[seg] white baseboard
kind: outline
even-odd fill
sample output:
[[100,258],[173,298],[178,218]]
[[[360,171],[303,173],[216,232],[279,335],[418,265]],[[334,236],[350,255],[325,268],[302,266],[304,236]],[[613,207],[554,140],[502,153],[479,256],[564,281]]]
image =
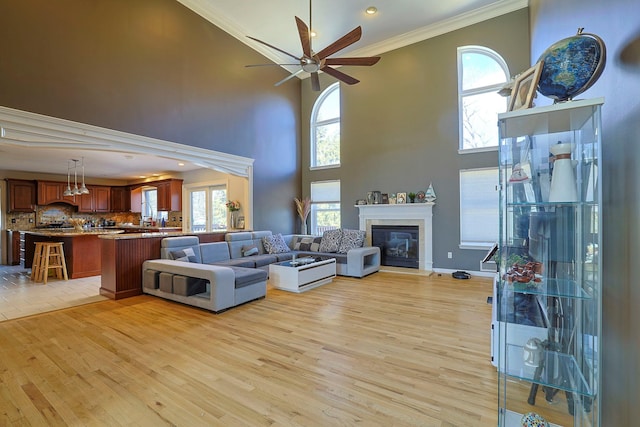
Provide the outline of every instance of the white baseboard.
[[[496,274],[496,272],[478,271],[468,271],[464,270],[473,276],[484,277],[494,277]],[[454,272],[460,270],[451,269],[447,269],[435,268],[432,270],[436,273],[439,273],[450,274]]]

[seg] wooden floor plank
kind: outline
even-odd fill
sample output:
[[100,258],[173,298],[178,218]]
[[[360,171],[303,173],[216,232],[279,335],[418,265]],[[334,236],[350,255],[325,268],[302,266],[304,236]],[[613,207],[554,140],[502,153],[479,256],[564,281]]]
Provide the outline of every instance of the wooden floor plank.
[[414,275],[380,272],[363,279],[338,277],[331,283],[298,295],[270,288],[266,298],[217,314],[148,296],[107,301],[0,323],[0,425],[140,425],[301,426],[363,425],[370,426],[479,426],[497,424],[497,374],[490,362],[490,329],[491,307],[485,300],[491,293],[491,280],[480,278],[462,281],[436,275]]

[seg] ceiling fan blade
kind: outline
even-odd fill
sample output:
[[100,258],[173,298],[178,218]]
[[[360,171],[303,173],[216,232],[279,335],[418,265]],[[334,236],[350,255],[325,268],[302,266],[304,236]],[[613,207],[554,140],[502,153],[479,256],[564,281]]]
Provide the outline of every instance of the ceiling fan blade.
[[324,72],[347,84],[351,85],[355,84],[359,82],[360,81],[342,72],[328,66],[325,66],[320,69]]
[[311,57],[311,49],[309,29],[305,23],[301,19],[296,16],[295,18],[303,51],[304,55],[307,57]]
[[348,57],[344,58],[325,58],[325,65],[338,65],[361,66],[371,66],[377,63],[380,59],[380,57],[353,57],[351,58]]
[[304,70],[301,69],[295,72],[294,72],[280,81],[275,84],[274,86],[278,86],[282,84],[291,79],[299,74]]
[[257,67],[276,66],[298,66],[301,64],[299,63],[292,64],[274,63],[267,63],[263,64],[249,64],[244,66],[248,68],[251,67]]
[[362,34],[362,30],[360,26],[359,26],[353,30],[340,38],[333,43],[317,53],[318,59],[323,59],[335,53],[356,42],[360,39]]
[[285,51],[270,44],[256,38],[250,36],[246,36],[249,38],[260,43],[278,51],[291,57],[299,61],[300,61],[301,58],[297,57],[296,56]]
[[320,91],[320,84],[319,77],[317,72],[312,72],[311,75],[311,80],[312,90],[315,91]]

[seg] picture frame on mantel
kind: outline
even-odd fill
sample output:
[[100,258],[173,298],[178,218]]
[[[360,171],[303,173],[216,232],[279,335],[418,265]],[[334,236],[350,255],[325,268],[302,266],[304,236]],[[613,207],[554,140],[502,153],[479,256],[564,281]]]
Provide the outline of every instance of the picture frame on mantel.
[[381,204],[389,204],[389,197],[388,193],[382,193],[381,196]]
[[405,204],[406,202],[407,195],[406,192],[398,192],[396,196],[396,203],[399,204]]
[[397,198],[396,193],[390,193],[388,199],[389,204],[396,204],[396,202]]

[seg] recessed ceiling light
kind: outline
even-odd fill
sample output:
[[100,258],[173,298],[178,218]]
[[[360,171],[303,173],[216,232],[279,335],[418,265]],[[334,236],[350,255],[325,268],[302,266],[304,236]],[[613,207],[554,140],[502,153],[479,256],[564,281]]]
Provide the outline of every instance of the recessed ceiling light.
[[146,178],[147,177],[142,175],[140,176],[138,177],[142,179]]
[[181,162],[180,163],[179,161],[178,166],[185,166],[185,163]]
[[366,11],[367,14],[372,15],[377,13],[377,8],[373,6],[371,6],[367,8]]

